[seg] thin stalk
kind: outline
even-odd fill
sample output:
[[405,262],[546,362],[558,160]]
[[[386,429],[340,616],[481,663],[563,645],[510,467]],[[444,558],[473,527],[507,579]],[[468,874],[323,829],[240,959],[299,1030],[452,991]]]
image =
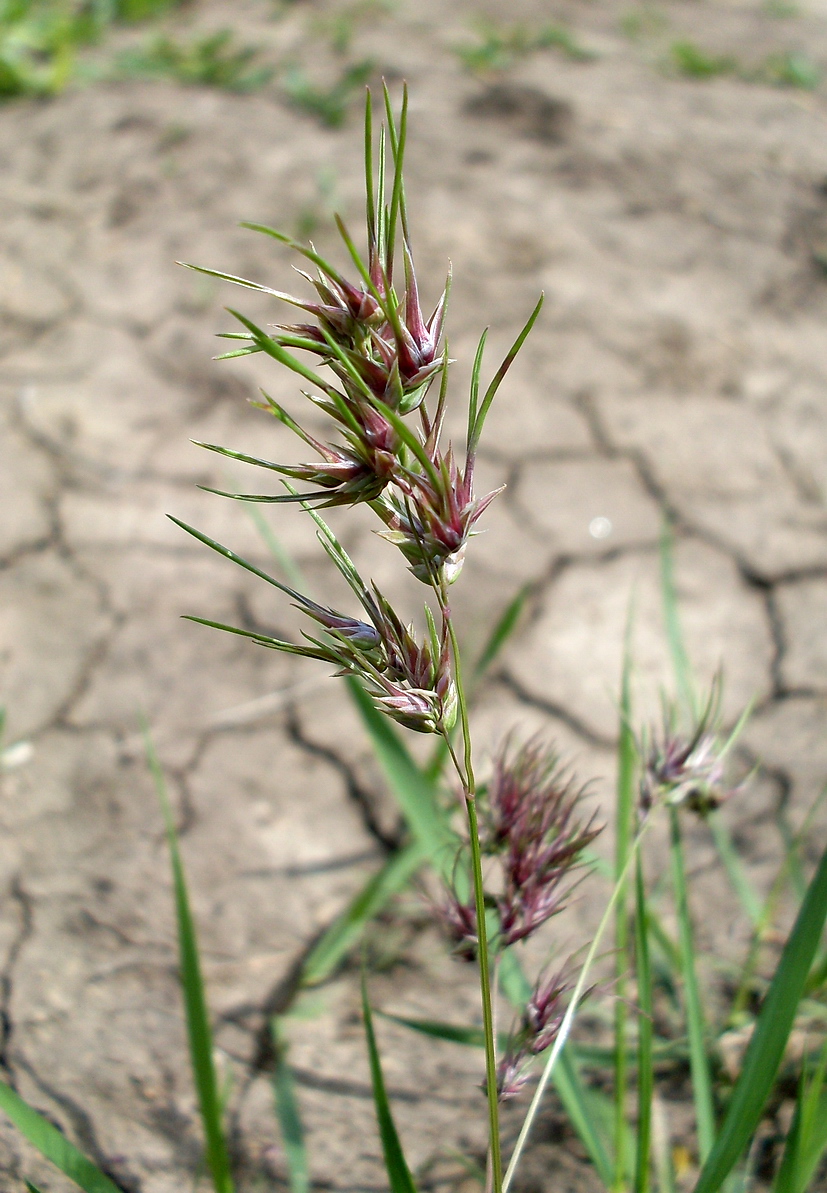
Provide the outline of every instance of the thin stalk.
[[652,976],[649,956],[647,910],[641,857],[637,855],[635,893],[635,948],[638,1010],[639,1014],[637,1091],[638,1095],[638,1136],[635,1181],[635,1193],[650,1193],[650,1161],[652,1130],[652,1106],[654,1093]]
[[459,648],[447,601],[447,595],[444,590],[436,591],[450,637],[460,719],[464,738],[464,770],[460,765],[446,731],[444,736],[463,786],[468,819],[478,944],[478,953],[485,1047],[486,1073],[486,1090],[489,1112],[491,1193],[502,1193],[503,1183],[497,1080],[497,1058],[486,921],[486,913],[476,800],[476,790],[471,753],[471,742],[467,702],[463,684]]
[[541,1101],[558,1059],[569,1035],[575,1014],[584,993],[589,972],[606,931],[615,913],[616,906],[651,820],[647,816],[631,845],[622,874],[614,887],[594,936],[564,1016],[556,1039],[552,1047],[522,1126],[503,1181],[503,1193],[507,1193],[514,1178],[515,1172],[538,1112]]
[[[627,885],[625,881],[620,886],[615,916],[614,1093],[615,1193],[620,1193],[627,1185],[626,1157],[624,1143],[627,1131],[626,1108],[628,1082],[627,1011],[626,991],[629,962],[629,918]],[[621,714],[619,732],[616,828],[614,879],[618,884],[625,867],[632,837],[635,796],[634,782],[636,759],[636,747],[631,722],[631,638],[632,618],[631,612],[626,630],[621,690]]]
[[704,1163],[712,1148],[715,1137],[715,1123],[712,1085],[706,1048],[704,1015],[695,966],[695,953],[688,907],[687,887],[679,820],[677,808],[670,808],[671,851],[673,879],[679,932],[690,1049],[690,1064],[695,1105],[700,1161]]

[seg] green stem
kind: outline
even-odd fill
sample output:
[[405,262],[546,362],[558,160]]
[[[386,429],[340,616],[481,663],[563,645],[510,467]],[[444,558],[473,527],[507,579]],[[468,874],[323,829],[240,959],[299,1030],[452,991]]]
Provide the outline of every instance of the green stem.
[[636,866],[635,897],[635,965],[639,1014],[638,1035],[638,1068],[637,1079],[638,1101],[638,1134],[634,1193],[650,1193],[650,1159],[652,1132],[652,1108],[654,1093],[653,1043],[654,1026],[653,1021],[652,975],[649,955],[647,911],[642,862],[639,854]]
[[503,1176],[500,1137],[496,1047],[481,853],[476,803],[476,790],[471,753],[471,741],[467,702],[462,679],[459,648],[447,601],[447,594],[443,591],[438,593],[443,616],[450,636],[459,711],[464,741],[464,773],[453,750],[448,733],[443,734],[463,785],[468,819],[471,855],[471,862],[478,941],[478,953],[485,1047],[486,1077],[486,1091],[489,1111],[491,1183],[492,1193],[502,1193]]
[[670,817],[672,870],[679,932],[690,1050],[690,1062],[696,1114],[699,1154],[702,1165],[710,1153],[715,1137],[714,1101],[706,1045],[705,1021],[695,965],[695,953],[689,912],[686,879],[678,811],[671,806]]
[[626,632],[621,690],[621,713],[618,761],[617,804],[614,880],[621,884],[615,914],[614,1097],[614,1116],[615,1169],[613,1182],[615,1193],[620,1193],[627,1187],[627,1159],[625,1141],[627,1133],[626,1108],[628,1080],[627,1015],[627,974],[629,966],[629,924],[627,882],[620,879],[625,870],[634,828],[636,748],[631,722],[631,615]]

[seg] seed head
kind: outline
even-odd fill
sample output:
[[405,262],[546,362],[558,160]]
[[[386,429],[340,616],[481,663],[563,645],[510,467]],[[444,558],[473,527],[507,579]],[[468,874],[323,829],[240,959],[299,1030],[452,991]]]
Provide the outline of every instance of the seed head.
[[558,1036],[565,1014],[569,997],[574,984],[567,964],[548,977],[541,974],[533,989],[518,1024],[512,1032],[498,1071],[498,1089],[500,1101],[504,1101],[517,1095],[526,1084],[532,1059],[547,1050]]
[[381,536],[399,547],[408,562],[413,576],[425,583],[431,583],[434,575],[440,573],[448,583],[454,583],[462,570],[467,543],[475,523],[502,489],[495,490],[481,498],[475,498],[473,491],[474,460],[469,454],[464,471],[459,468],[450,445],[444,456],[435,446],[430,454],[434,474],[424,472],[397,478],[396,487],[375,507],[388,528]]
[[568,876],[580,864],[582,852],[601,830],[592,817],[585,822],[576,816],[584,793],[561,768],[557,753],[534,740],[519,748],[509,757],[508,743],[495,761],[494,773],[487,792],[484,846],[487,852],[500,854],[503,872],[503,888],[498,900],[503,948],[527,937],[548,919],[562,911],[572,890]]
[[653,731],[641,746],[644,765],[640,788],[641,806],[646,813],[659,798],[674,806],[684,806],[704,819],[734,793],[735,788],[726,786],[724,752],[719,738],[721,683],[717,676],[704,709],[688,733],[682,733],[677,727],[678,715],[674,706],[664,704],[661,732]]

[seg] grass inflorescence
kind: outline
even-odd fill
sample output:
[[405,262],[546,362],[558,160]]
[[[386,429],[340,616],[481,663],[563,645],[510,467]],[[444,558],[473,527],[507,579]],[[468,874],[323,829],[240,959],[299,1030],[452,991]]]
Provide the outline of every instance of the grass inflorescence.
[[[519,591],[495,620],[478,658],[462,652],[450,594],[497,491],[477,493],[474,474],[489,412],[543,306],[541,297],[486,383],[484,330],[473,361],[462,438],[446,444],[452,367],[445,336],[451,274],[433,306],[424,306],[416,272],[403,169],[408,132],[407,94],[397,116],[385,89],[379,129],[368,92],[365,117],[366,220],[362,245],[338,216],[344,266],[272,227],[247,223],[247,229],[300,256],[306,292],[297,295],[207,266],[189,267],[289,308],[291,321],[263,326],[235,309],[223,359],[259,354],[294,376],[301,401],[287,407],[262,390],[258,408],[295,434],[310,460],[284,464],[209,442],[200,447],[256,470],[262,491],[210,490],[247,508],[275,558],[267,569],[176,518],[178,527],[302,612],[306,629],[295,638],[213,620],[208,605],[188,620],[331,669],[356,709],[406,829],[399,844],[316,942],[297,975],[296,994],[328,981],[417,874],[429,888],[428,913],[444,932],[446,948],[477,975],[478,1015],[471,1023],[393,1015],[394,1021],[420,1036],[479,1050],[488,1139],[484,1181],[488,1193],[506,1193],[513,1186],[550,1083],[600,1182],[610,1193],[674,1193],[676,1177],[700,1193],[756,1189],[755,1144],[765,1120],[786,1097],[791,1115],[765,1164],[774,1193],[804,1193],[817,1180],[827,1145],[827,952],[822,943],[827,910],[827,849],[813,867],[804,850],[816,810],[798,825],[779,818],[782,859],[770,891],[758,889],[741,861],[724,813],[745,798],[751,774],[738,744],[749,710],[729,724],[724,717],[720,675],[704,690],[693,674],[680,629],[671,529],[665,526],[661,547],[662,610],[675,677],[657,720],[638,715],[635,699],[634,615],[630,614],[619,684],[614,858],[608,863],[595,846],[601,827],[588,791],[551,742],[507,733],[492,749],[493,765],[479,775],[472,734],[472,704],[480,684],[519,623],[528,594]],[[147,752],[162,808],[171,855],[181,977],[193,1075],[203,1127],[205,1164],[216,1193],[235,1193],[236,1179],[226,1132],[226,1097],[218,1082],[208,1005],[183,861],[157,758],[147,736]],[[750,941],[744,958],[726,957],[728,982],[715,987],[698,930],[701,912],[688,850],[689,826],[714,847]],[[320,511],[365,506],[398,564],[417,580],[424,603],[417,623],[362,573]],[[290,1028],[283,1009],[271,1026],[274,1107],[294,1193],[311,1189],[314,1161],[290,1062]],[[390,1193],[415,1193],[422,1181],[406,1157],[387,1089],[365,965],[360,1000],[377,1127]],[[280,546],[261,510],[287,503],[300,507],[348,597],[339,608],[319,602]],[[113,1193],[115,1184],[10,1087],[0,1083],[0,1106],[26,1138],[87,1193]],[[554,928],[577,888],[604,882],[602,910],[589,938],[565,956]],[[529,1098],[518,1133],[505,1144],[500,1128],[500,1104]],[[677,1135],[666,1109],[678,1092],[691,1112],[692,1126]],[[430,741],[429,757],[416,762],[403,730]],[[328,427],[323,440],[302,424],[301,407]],[[532,965],[527,939],[543,942],[546,963]],[[584,1003],[593,1019],[588,1037],[578,1029]],[[778,941],[783,913],[793,927]]]

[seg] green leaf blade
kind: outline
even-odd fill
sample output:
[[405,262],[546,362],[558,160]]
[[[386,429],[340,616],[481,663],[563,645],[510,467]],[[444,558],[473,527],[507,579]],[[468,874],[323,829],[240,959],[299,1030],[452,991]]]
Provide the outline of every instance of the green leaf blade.
[[311,1185],[305,1137],[292,1071],[286,1059],[286,1045],[278,1018],[274,1017],[271,1023],[271,1029],[276,1055],[276,1060],[272,1081],[276,1113],[289,1172],[291,1193],[309,1193]]
[[179,943],[179,961],[192,1069],[206,1143],[206,1155],[215,1193],[235,1193],[221,1118],[221,1103],[214,1066],[212,1037],[202,976],[197,938],[173,816],[160,763],[148,734],[145,729],[146,754],[163,814],[171,859]]
[[387,1174],[390,1183],[391,1193],[418,1193],[406,1161],[393,1118],[385,1087],[368,998],[366,981],[363,973],[362,986],[362,1002],[372,1081],[374,1101]]
[[361,937],[371,921],[395,894],[404,888],[429,855],[419,842],[415,842],[389,858],[382,867],[368,882],[322,936],[306,958],[302,969],[301,984],[308,987],[323,983],[333,972],[339,963]]
[[23,1135],[38,1151],[86,1193],[120,1193],[119,1187],[85,1156],[51,1123],[30,1106],[8,1084],[0,1083],[0,1107]]
[[825,850],[808,890],[766,996],[737,1081],[727,1113],[715,1144],[702,1169],[694,1193],[717,1193],[747,1145],[758,1124],[779,1067],[827,917],[827,850]]

